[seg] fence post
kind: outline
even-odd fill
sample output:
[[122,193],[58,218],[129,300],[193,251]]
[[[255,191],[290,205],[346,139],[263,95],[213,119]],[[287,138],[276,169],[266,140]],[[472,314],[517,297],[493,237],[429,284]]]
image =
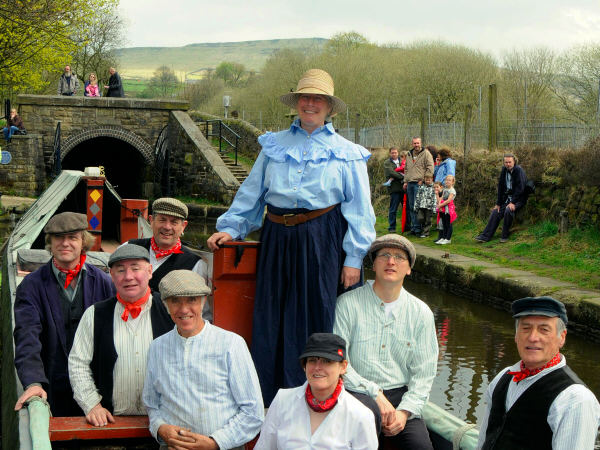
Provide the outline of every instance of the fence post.
[[359,140],[360,122],[360,113],[356,113],[356,118],[354,130],[355,131],[354,135],[354,141],[356,144],[360,144]]
[[468,104],[465,106],[464,127],[464,134],[463,139],[464,147],[463,170],[463,180],[462,178],[463,196],[465,195],[466,189],[467,162],[468,156],[470,152],[471,142],[471,125],[472,105]]
[[488,130],[489,134],[488,139],[488,146],[489,150],[495,150],[497,147],[497,88],[496,84],[489,84],[489,111]]
[[427,110],[426,108],[422,108],[421,113],[421,126],[420,135],[423,148],[426,145],[427,141],[427,132],[428,134],[427,125]]

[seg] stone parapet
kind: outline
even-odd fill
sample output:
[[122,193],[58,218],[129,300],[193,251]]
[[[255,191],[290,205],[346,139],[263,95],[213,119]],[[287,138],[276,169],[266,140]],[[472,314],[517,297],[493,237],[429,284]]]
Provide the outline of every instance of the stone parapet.
[[42,150],[42,136],[37,134],[29,134],[24,136],[13,136],[11,144],[2,146],[2,150],[10,152],[12,159],[10,163],[5,165],[0,165],[0,189],[1,193],[22,196],[38,196],[44,188],[45,182],[44,157]]

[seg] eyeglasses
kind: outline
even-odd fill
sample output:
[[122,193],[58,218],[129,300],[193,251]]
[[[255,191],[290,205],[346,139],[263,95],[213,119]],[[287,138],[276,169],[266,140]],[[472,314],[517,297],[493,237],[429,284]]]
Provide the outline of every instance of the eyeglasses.
[[395,254],[389,253],[385,252],[387,253],[378,253],[375,258],[381,258],[387,260],[389,260],[389,258],[392,258],[397,262],[407,261],[408,259],[405,255],[401,254]]

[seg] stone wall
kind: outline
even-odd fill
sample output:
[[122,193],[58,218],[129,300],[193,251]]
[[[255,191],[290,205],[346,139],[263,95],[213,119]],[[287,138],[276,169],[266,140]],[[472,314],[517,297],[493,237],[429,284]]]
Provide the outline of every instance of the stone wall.
[[35,196],[39,195],[44,188],[46,175],[44,168],[44,158],[42,148],[42,136],[38,134],[29,134],[24,136],[20,135],[12,137],[11,145],[3,146],[2,150],[11,152],[12,159],[10,163],[5,165],[0,165],[0,190],[4,195]]
[[160,133],[167,124],[172,110],[188,110],[189,102],[122,98],[106,98],[29,95],[19,95],[17,99],[18,109],[27,131],[42,135],[42,145],[47,169],[51,168],[54,137],[57,123],[61,121],[62,158],[80,141],[79,135],[93,129],[105,127],[112,130],[124,129],[140,138],[148,146],[153,148]]
[[170,116],[169,125],[170,173],[171,178],[172,194],[179,195],[197,195],[226,204],[230,204],[239,186],[239,183],[187,113],[175,111]]

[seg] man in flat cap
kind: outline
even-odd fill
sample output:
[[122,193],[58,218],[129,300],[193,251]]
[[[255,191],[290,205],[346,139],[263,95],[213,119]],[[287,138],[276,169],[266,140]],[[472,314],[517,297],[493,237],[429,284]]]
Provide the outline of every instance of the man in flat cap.
[[428,398],[437,367],[438,347],[433,314],[428,306],[403,288],[404,277],[410,274],[416,258],[415,248],[409,240],[397,234],[388,234],[375,239],[368,252],[375,274],[375,280],[340,296],[337,301],[334,332],[346,340],[349,365],[344,377],[346,389],[357,394],[357,398],[373,410],[381,426],[380,445],[390,440],[394,448],[433,449],[424,421],[420,418],[422,410]]
[[147,249],[131,244],[118,248],[109,259],[110,274],[117,291],[116,296],[96,304],[85,312],[76,333],[72,350],[69,356],[69,373],[75,399],[83,411],[88,422],[95,426],[102,426],[114,421],[113,415],[145,415],[146,411],[141,398],[146,369],[147,355],[152,340],[172,329],[173,323],[157,292],[152,295],[149,284],[152,273]]
[[[192,270],[208,280],[207,265],[200,257],[181,244],[181,238],[187,225],[188,209],[184,203],[174,198],[163,197],[154,201],[152,205],[152,214],[149,219],[153,234],[152,238],[130,240],[129,243],[140,245],[149,251],[153,274],[150,284],[152,291],[158,292],[158,287],[163,277],[171,271],[182,269]],[[208,303],[205,308],[205,315],[209,312]]]
[[31,396],[47,397],[53,416],[65,416],[80,415],[81,411],[74,401],[68,377],[67,360],[78,324],[86,308],[95,303],[114,295],[114,288],[109,277],[101,270],[86,262],[86,253],[94,244],[94,236],[88,232],[86,215],[72,212],[63,212],[52,217],[45,226],[46,248],[52,255],[48,263],[26,276],[17,288],[14,306],[14,320],[15,364],[18,376],[24,389],[15,406],[18,411]]
[[143,399],[148,412],[150,430],[163,448],[181,448],[228,449],[241,448],[259,433],[264,414],[261,392],[255,368],[245,341],[236,334],[222,329],[202,319],[202,310],[210,290],[201,276],[189,270],[175,270],[166,275],[159,285],[161,297],[177,327],[153,342],[148,355],[148,368],[144,388]]
[[564,304],[550,297],[529,297],[513,301],[512,308],[513,316],[516,320],[515,340],[521,361],[503,370],[493,379],[485,393],[486,410],[481,426],[478,449],[593,449],[600,422],[600,406],[594,395],[567,365],[565,357],[559,352],[565,343],[568,320]]

